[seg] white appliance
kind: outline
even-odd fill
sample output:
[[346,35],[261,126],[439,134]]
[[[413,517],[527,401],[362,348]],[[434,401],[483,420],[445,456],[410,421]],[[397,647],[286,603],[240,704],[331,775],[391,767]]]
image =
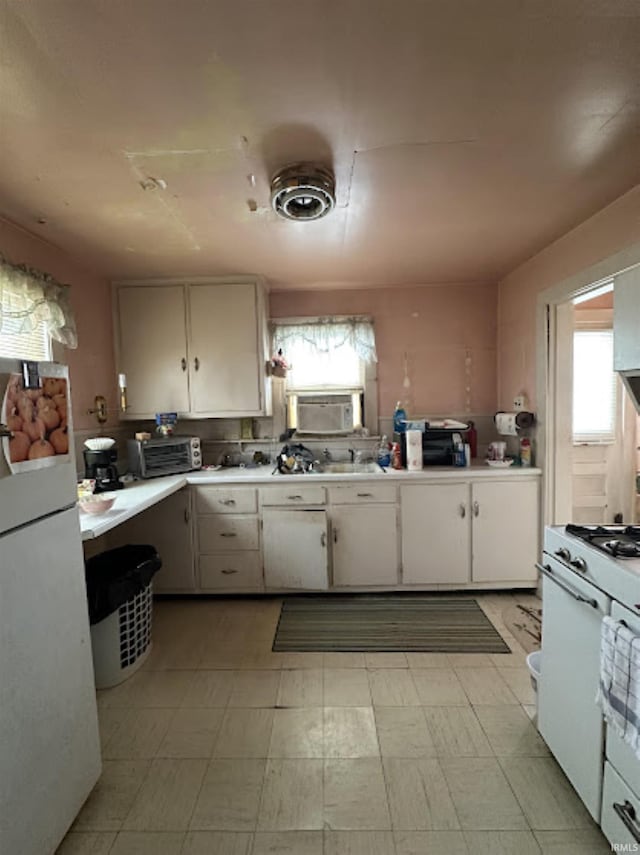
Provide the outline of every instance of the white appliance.
[[[348,394],[325,395],[299,394],[291,397],[296,408],[296,424],[298,433],[331,434],[339,435],[352,433],[354,429],[354,395]],[[355,396],[359,401],[359,396]]]
[[[602,617],[609,614],[616,619],[623,615],[640,630],[640,528],[620,526],[570,526],[545,528],[543,563],[537,567],[543,575],[542,669],[538,687],[538,726],[541,734],[589,811],[612,843],[640,841],[640,823],[627,811],[625,824],[621,821],[619,791],[610,783],[629,768],[635,769],[635,780],[626,781],[630,791],[640,779],[638,760],[619,762],[620,740],[607,732],[605,761],[605,729],[600,708],[595,701],[600,675],[600,634]],[[635,804],[640,818],[640,799],[636,797]],[[635,827],[635,837],[628,831],[630,826]],[[631,750],[623,745],[625,755]]]
[[[54,852],[98,779],[101,769],[97,716],[82,548],[76,499],[76,470],[72,439],[67,367],[50,363],[24,363],[0,359],[1,434],[0,447],[0,852],[24,855],[47,855]],[[50,412],[43,422],[48,434],[35,459],[10,464],[4,452],[8,449],[7,420],[15,428],[32,414],[24,387],[38,378],[48,378],[48,392],[57,392],[57,417]],[[52,427],[67,409],[69,453],[63,453],[64,430],[52,439]],[[13,408],[15,394],[20,395],[21,408]],[[27,372],[30,368],[30,381],[15,380]],[[53,444],[60,452],[51,457]],[[10,395],[4,393],[11,382]]]
[[640,338],[638,334],[638,325],[640,321],[640,266],[637,266],[615,277],[614,286],[614,368],[619,374],[636,409],[640,412]]

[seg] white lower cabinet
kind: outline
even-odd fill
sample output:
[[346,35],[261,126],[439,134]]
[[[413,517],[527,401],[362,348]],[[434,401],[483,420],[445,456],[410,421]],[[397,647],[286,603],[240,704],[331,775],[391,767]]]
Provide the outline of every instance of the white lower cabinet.
[[470,486],[468,482],[410,485],[401,487],[402,567],[402,581],[406,584],[467,584],[470,580],[470,536],[469,513]]
[[198,586],[204,592],[248,591],[257,592],[264,590],[260,549],[259,518],[257,512],[257,493],[254,487],[202,485],[195,488],[197,563]]
[[398,584],[398,541],[396,511],[396,505],[367,505],[346,505],[331,507],[333,575],[333,585],[337,587],[348,586],[394,586]]
[[532,586],[536,584],[537,574],[535,563],[538,557],[539,529],[539,504],[538,481],[523,481],[476,482],[472,484],[472,581],[497,583],[530,582]]
[[538,478],[506,481],[461,481],[401,486],[402,568],[402,582],[411,585],[502,584],[535,585],[537,577],[535,565],[538,555],[539,523],[539,497]]
[[117,527],[108,535],[108,546],[113,547],[131,543],[154,545],[162,560],[162,567],[153,578],[153,589],[155,593],[190,593],[196,590],[192,541],[190,492],[188,488],[184,488],[159,502],[160,503],[141,513]]
[[326,509],[308,509],[274,508],[268,507],[263,510],[262,521],[262,538],[265,587],[274,589],[327,590],[329,586],[328,569],[328,525]]

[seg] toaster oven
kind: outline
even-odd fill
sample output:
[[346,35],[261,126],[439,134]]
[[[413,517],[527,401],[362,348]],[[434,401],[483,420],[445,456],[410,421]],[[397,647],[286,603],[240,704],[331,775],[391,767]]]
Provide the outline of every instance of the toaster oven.
[[199,437],[183,436],[171,436],[146,440],[129,439],[127,443],[128,461],[128,467],[130,472],[143,479],[195,470],[202,467],[201,445]]

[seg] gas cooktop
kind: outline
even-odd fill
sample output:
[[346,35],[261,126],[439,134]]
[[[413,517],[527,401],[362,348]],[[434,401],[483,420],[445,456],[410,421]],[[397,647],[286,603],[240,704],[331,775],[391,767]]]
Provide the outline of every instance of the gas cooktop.
[[570,524],[565,527],[565,532],[584,541],[617,559],[640,558],[640,526],[622,525],[600,526],[601,525],[585,526]]

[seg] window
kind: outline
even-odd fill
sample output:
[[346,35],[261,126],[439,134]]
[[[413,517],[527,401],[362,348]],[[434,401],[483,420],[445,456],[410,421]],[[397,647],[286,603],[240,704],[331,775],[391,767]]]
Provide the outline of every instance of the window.
[[616,376],[613,370],[613,329],[579,329],[573,332],[573,442],[612,442],[615,434],[616,397]]
[[331,396],[332,412],[336,413],[339,404],[350,401],[353,428],[366,425],[377,430],[377,394],[375,364],[377,360],[372,319],[360,317],[331,317],[310,319],[295,319],[275,322],[273,333],[274,351],[281,349],[289,366],[286,383],[289,427],[298,427],[298,406],[301,401],[328,404],[326,396]]
[[51,341],[45,325],[43,321],[39,321],[33,330],[21,331],[22,320],[14,317],[9,317],[4,314],[9,309],[4,300],[1,306],[3,318],[2,327],[0,331],[0,357],[33,360],[48,360],[52,359],[51,346]]
[[287,391],[343,391],[360,389],[364,386],[366,365],[376,361],[374,330],[370,319],[341,317],[277,322],[274,327],[274,349],[281,348],[290,367],[287,376]]
[[51,338],[71,348],[77,348],[77,337],[75,323],[69,299],[69,286],[61,284],[46,273],[21,265],[12,264],[0,255],[0,357],[45,360],[52,358]]

